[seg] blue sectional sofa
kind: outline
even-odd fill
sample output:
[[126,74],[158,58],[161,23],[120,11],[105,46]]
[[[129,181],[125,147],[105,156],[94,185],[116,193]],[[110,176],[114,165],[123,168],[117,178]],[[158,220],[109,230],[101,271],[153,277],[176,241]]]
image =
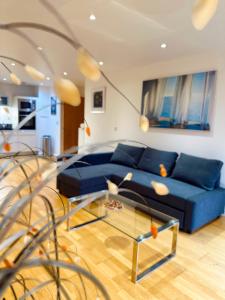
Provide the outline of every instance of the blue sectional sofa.
[[[224,213],[225,199],[225,190],[219,186],[220,174],[223,163],[218,160],[211,160],[188,155],[182,153],[178,158],[178,153],[158,150],[157,149],[136,147],[122,144],[119,144],[113,153],[102,153],[90,154],[82,157],[81,161],[86,163],[78,162],[57,176],[57,187],[60,193],[68,197],[85,194],[102,190],[107,188],[106,179],[109,179],[116,184],[120,183],[128,172],[132,172],[133,176],[131,181],[124,181],[122,187],[132,190],[143,196],[145,200],[144,204],[179,219],[180,223],[180,229],[190,233],[194,231],[218,217]],[[163,182],[169,189],[170,193],[165,196],[161,196],[157,195],[151,185],[151,181]],[[163,164],[167,171],[167,177],[161,177],[159,164]],[[124,193],[127,197],[140,202],[141,198],[129,193]]]

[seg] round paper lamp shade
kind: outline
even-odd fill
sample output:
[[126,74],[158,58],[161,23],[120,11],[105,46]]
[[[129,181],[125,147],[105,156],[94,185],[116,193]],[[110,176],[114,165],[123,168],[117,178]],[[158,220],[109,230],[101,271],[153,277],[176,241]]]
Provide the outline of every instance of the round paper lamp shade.
[[85,130],[86,133],[89,138],[91,135],[91,131],[90,127],[86,127]]
[[59,99],[63,102],[73,106],[79,106],[81,102],[81,99],[80,94],[78,89],[73,82],[68,79],[59,78],[61,79],[57,79],[54,84],[56,93]]
[[147,132],[149,129],[149,121],[147,117],[143,115],[140,116],[139,125],[140,127],[143,132]]
[[111,194],[117,195],[119,191],[118,186],[109,180],[107,180],[108,189]]
[[161,195],[159,196],[164,196],[169,194],[169,190],[167,186],[164,184],[159,182],[153,181],[152,180],[151,184],[156,194]]
[[127,174],[124,178],[123,181],[131,181],[133,176],[134,175],[130,172],[128,173]]
[[101,75],[101,74],[98,63],[97,63],[91,55],[83,48],[79,48],[78,50],[77,61],[80,72],[88,79],[94,81],[98,81]]
[[218,0],[197,0],[196,3],[193,8],[192,15],[192,20],[193,26],[198,30],[200,30],[204,29],[206,25],[207,25],[214,15],[217,9],[218,4]]
[[17,85],[21,85],[21,81],[17,76],[16,74],[12,73],[11,72],[10,77],[12,82]]
[[35,80],[41,81],[45,79],[45,75],[36,69],[28,65],[26,65],[25,68],[26,71],[31,78]]

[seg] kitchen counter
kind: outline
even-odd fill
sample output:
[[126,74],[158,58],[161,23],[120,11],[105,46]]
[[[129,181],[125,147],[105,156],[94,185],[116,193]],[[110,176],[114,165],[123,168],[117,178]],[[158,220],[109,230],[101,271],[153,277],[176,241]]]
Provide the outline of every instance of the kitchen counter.
[[16,132],[19,134],[32,135],[36,134],[36,130],[25,130],[21,129]]
[[[14,134],[30,135],[34,135],[36,134],[36,130],[16,130]],[[11,129],[12,130],[8,129],[3,129],[5,130],[0,130],[1,133],[2,131],[7,134],[10,134],[10,132],[14,131]]]

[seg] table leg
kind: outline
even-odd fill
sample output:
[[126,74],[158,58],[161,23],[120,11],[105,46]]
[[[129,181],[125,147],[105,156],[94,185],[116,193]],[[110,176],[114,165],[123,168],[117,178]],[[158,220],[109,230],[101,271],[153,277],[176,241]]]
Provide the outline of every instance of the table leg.
[[138,265],[139,249],[139,243],[136,241],[134,241],[133,246],[133,253],[132,270],[131,279],[133,283],[136,283],[138,274]]
[[132,274],[131,279],[133,283],[139,282],[141,280],[150,273],[152,272],[167,262],[171,259],[176,255],[177,239],[178,234],[179,230],[179,223],[174,223],[170,228],[173,234],[172,236],[172,240],[171,251],[169,254],[165,256],[157,262],[152,265],[144,270],[140,273],[138,271],[139,263],[138,265],[139,259],[139,248],[141,243],[145,242],[145,240],[144,240],[140,242],[134,241],[133,250],[133,251]]
[[[67,204],[67,212],[68,214],[71,210],[71,203],[68,199]],[[67,231],[70,231],[70,215],[67,219]]]
[[179,223],[177,224],[175,224],[172,228],[173,235],[172,240],[172,244],[171,253],[175,255],[176,253],[177,244],[177,240],[179,229]]

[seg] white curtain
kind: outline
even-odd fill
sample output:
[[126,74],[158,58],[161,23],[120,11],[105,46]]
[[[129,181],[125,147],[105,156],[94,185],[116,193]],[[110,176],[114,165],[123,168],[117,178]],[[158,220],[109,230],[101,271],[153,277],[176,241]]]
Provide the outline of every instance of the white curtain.
[[174,90],[173,100],[171,112],[170,117],[174,119],[176,118],[178,107],[179,109],[179,102],[181,101],[184,85],[186,75],[182,76],[177,77],[176,84],[176,86]]
[[209,109],[209,101],[212,100],[214,91],[213,86],[214,88],[215,72],[213,71],[211,72],[206,73],[205,77],[204,90],[202,102],[202,106],[200,120],[201,118],[201,124],[205,124],[209,123],[208,117]]
[[162,110],[163,104],[163,99],[165,91],[166,83],[166,79],[159,79],[153,81],[149,89],[150,90],[146,92],[144,97],[144,101],[143,105],[144,105],[143,111],[144,115],[145,115],[152,119],[159,119]]
[[165,93],[165,91],[167,80],[166,78],[162,78],[164,79],[159,79],[157,82],[157,88],[156,92],[155,103],[153,113],[153,117],[157,119],[157,121],[160,117],[162,111],[163,105],[163,101]]
[[175,115],[174,117],[177,123],[179,124],[183,124],[183,123],[188,121],[188,110],[191,97],[192,83],[192,75],[184,75],[182,81],[180,81],[179,94],[176,96],[180,98],[178,100],[177,98],[177,103],[175,111]]
[[155,103],[156,93],[157,84],[157,80],[153,80],[151,85],[149,89],[146,93],[144,97],[144,103],[143,114],[150,117],[152,116]]

